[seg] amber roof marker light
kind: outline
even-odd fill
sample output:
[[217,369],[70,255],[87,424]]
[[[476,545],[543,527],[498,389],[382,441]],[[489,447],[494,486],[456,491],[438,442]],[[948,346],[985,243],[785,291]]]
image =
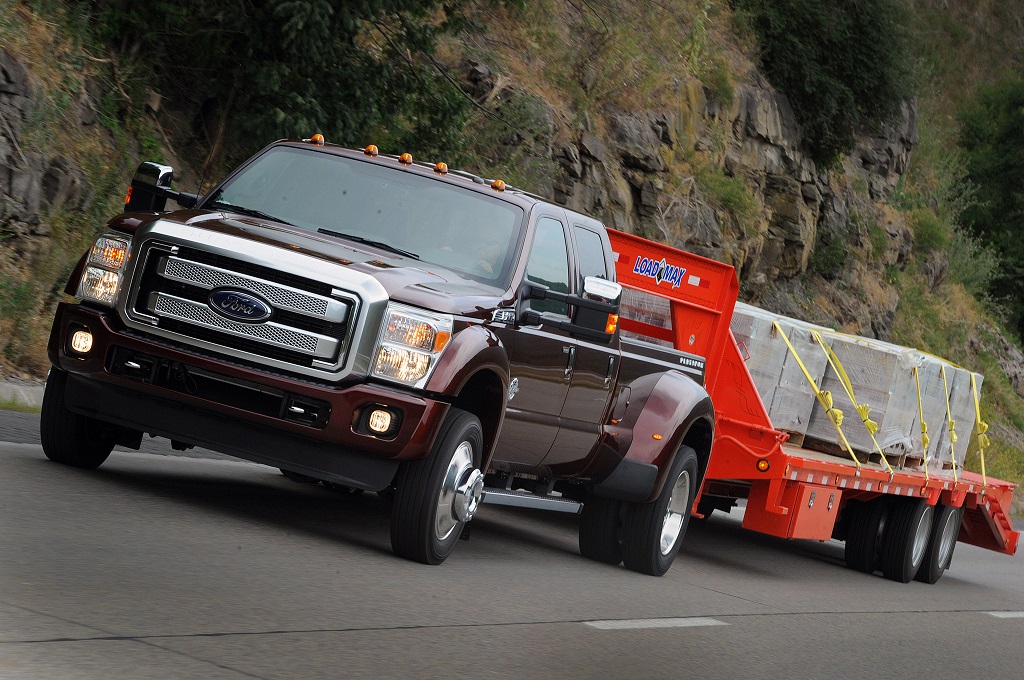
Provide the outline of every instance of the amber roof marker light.
[[325,139],[323,135],[319,133],[315,133],[317,134],[312,135],[308,141],[317,146],[324,146],[325,142]]
[[399,162],[404,165],[411,165],[413,162],[413,158],[411,154],[406,152],[402,154],[399,158]]
[[506,183],[502,180],[498,179],[491,182],[491,188],[498,192],[503,192],[506,188]]
[[446,163],[442,162],[438,162],[434,167],[434,171],[439,174],[444,175],[448,173],[448,167]]
[[364,154],[370,157],[374,157],[378,156],[379,151],[377,146],[373,144],[369,144],[371,145],[366,146],[364,150]]

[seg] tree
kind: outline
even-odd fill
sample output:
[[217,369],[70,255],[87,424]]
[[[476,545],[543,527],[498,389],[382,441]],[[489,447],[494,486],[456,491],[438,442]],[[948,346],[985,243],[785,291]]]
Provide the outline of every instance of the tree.
[[993,280],[992,294],[1006,302],[1017,334],[1024,340],[1024,76],[1018,74],[979,88],[977,93],[961,111],[959,117],[961,125],[960,143],[964,150],[968,177],[977,188],[977,201],[963,212],[963,222],[1000,254],[1004,264],[1003,272]]
[[234,156],[245,156],[273,139],[323,133],[329,141],[352,145],[374,141],[385,148],[407,147],[429,153],[455,146],[469,107],[459,91],[439,74],[430,61],[437,35],[452,27],[459,14],[436,0],[94,0],[89,5],[96,31],[115,47],[151,69],[160,89],[173,98],[190,102],[192,109],[201,111],[209,146],[218,151],[225,143],[233,144]]

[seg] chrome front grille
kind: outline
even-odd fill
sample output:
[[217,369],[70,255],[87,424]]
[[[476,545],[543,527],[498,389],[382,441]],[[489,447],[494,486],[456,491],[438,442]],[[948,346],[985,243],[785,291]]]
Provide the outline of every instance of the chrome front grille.
[[[301,271],[289,271],[225,255],[150,241],[142,250],[131,297],[125,309],[131,319],[145,322],[158,335],[232,357],[246,359],[278,368],[290,367],[310,375],[338,370],[344,362],[352,324],[355,320],[358,298],[328,285],[303,277]],[[231,319],[210,307],[208,300],[212,292],[225,289],[254,294],[271,305],[273,312],[268,320],[256,323]]]
[[196,285],[208,289],[223,287],[236,287],[256,292],[277,308],[285,308],[301,313],[318,316],[326,316],[331,305],[330,299],[261,280],[221,269],[188,261],[177,257],[169,256],[162,261],[162,275],[166,278]]
[[149,307],[159,317],[168,317],[210,328],[215,328],[236,336],[254,338],[270,344],[317,356],[328,357],[333,355],[339,344],[338,340],[301,331],[270,322],[255,324],[236,323],[215,313],[206,305],[160,293],[154,293]]

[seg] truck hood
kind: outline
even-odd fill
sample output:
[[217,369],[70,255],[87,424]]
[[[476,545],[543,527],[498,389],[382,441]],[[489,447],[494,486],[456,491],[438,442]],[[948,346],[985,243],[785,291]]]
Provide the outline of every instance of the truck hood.
[[511,297],[507,291],[464,276],[445,268],[370,246],[277,223],[249,217],[232,215],[217,211],[197,210],[184,210],[160,216],[161,220],[179,223],[275,246],[370,275],[379,281],[393,300],[441,312],[478,317],[488,315],[502,299]]

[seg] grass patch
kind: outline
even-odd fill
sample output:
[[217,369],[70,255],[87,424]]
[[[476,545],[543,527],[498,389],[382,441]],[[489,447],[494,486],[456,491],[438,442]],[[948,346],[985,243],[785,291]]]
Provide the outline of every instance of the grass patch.
[[31,414],[39,414],[42,409],[38,406],[28,405],[15,400],[0,400],[0,410],[5,411],[10,411]]

